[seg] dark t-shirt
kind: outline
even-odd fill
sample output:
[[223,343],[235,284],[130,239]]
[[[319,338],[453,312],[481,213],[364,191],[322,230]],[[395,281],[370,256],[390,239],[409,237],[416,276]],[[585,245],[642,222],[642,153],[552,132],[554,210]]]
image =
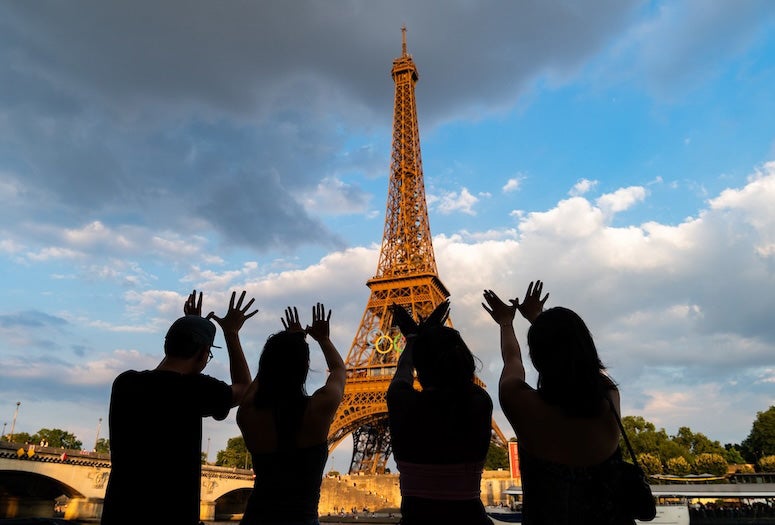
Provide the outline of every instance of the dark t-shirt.
[[[491,438],[493,401],[485,390],[473,384],[469,392],[453,394],[439,390],[417,391],[409,384],[404,382],[392,382],[388,390],[387,399],[392,447],[396,460],[413,463],[441,465],[485,461]],[[402,523],[464,523],[469,524],[490,523],[480,500],[432,500],[415,497],[402,497]]]
[[102,524],[107,525],[130,523],[137,523],[137,508],[153,513],[153,521],[166,524],[199,524],[199,509],[201,472],[202,417],[210,416],[220,421],[227,416],[232,404],[231,387],[224,382],[203,374],[185,375],[170,371],[151,370],[147,371],[128,371],[119,375],[113,383],[109,416],[111,459],[111,468],[102,515]]

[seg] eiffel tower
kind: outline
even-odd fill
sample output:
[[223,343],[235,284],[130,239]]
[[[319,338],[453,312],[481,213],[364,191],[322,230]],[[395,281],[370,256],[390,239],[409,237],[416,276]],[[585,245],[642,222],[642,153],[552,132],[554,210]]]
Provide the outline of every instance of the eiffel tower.
[[[376,275],[366,282],[371,292],[359,327],[345,361],[347,374],[344,397],[331,426],[328,439],[330,452],[349,434],[353,434],[353,453],[349,473],[383,474],[392,451],[388,423],[386,392],[396,368],[399,353],[405,343],[397,328],[392,328],[391,303],[402,305],[417,320],[430,314],[436,306],[450,295],[438,275],[430,231],[424,186],[414,86],[419,78],[413,59],[407,52],[406,30],[402,27],[402,55],[394,60],[391,73],[395,84],[392,151],[384,233]],[[506,439],[493,420],[493,441],[506,448]]]

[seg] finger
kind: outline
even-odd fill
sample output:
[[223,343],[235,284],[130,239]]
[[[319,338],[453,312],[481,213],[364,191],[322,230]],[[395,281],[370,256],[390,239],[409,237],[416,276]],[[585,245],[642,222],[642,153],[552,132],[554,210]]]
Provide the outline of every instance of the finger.
[[[255,298],[251,298],[249,302],[242,308],[242,311],[243,313],[249,309],[251,305],[255,302]],[[241,298],[240,301],[242,300]]]
[[286,320],[282,318],[281,317],[281,321],[283,326],[287,331],[288,327],[288,324],[286,324]]
[[330,320],[331,315],[332,311],[333,310],[329,309],[328,314],[326,318],[326,322],[329,322]]
[[481,303],[481,304],[486,311],[490,314],[492,315],[493,311],[486,305],[483,303]]
[[237,308],[240,309],[242,308],[242,303],[246,294],[246,290],[243,290],[240,295],[239,299],[237,303]]
[[[200,291],[196,307],[197,309],[197,311],[201,311],[203,294],[202,293],[201,291]],[[194,293],[196,292],[194,289]]]
[[236,291],[233,291],[231,295],[230,301],[229,304],[229,310],[232,310],[234,307],[234,303],[236,295]]
[[260,311],[257,309],[252,312],[251,313],[244,316],[244,320],[246,320],[252,317],[258,313]]
[[216,319],[217,321],[217,317],[213,311],[210,311],[205,318],[209,320],[210,319]]
[[293,309],[293,318],[295,323],[299,323],[299,317],[297,307],[294,306]]

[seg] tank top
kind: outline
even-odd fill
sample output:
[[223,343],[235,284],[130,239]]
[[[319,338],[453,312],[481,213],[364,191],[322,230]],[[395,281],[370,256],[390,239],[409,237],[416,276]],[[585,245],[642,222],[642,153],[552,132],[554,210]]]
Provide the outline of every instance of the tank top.
[[535,457],[520,446],[519,453],[523,495],[522,525],[633,525],[633,520],[618,514],[615,503],[616,484],[615,464],[621,460],[621,452],[618,448],[613,455],[597,465],[581,467],[569,466],[555,463]]
[[318,515],[318,508],[323,471],[328,457],[327,442],[308,447],[296,448],[285,448],[267,453],[252,455],[255,477],[254,487],[249,499],[241,524],[256,524],[272,522],[305,521],[316,519]]

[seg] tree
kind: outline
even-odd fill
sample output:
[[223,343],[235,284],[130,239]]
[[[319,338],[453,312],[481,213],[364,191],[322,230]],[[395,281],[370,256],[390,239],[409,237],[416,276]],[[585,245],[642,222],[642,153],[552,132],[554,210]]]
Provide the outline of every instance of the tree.
[[242,436],[231,438],[227,441],[227,449],[217,452],[216,465],[221,466],[252,469],[252,459],[247,450],[245,442]]
[[761,472],[775,472],[775,455],[768,455],[770,456],[765,456],[760,459],[758,463],[759,468]]
[[82,450],[82,442],[72,433],[59,429],[53,429],[41,428],[33,437],[33,443],[38,443],[41,441],[45,440],[50,447],[78,450]]
[[703,474],[707,473],[719,476],[726,475],[728,468],[727,462],[721,454],[711,453],[701,453],[696,456],[695,461],[695,469],[697,474]]
[[[654,424],[646,420],[640,416],[626,416],[621,420],[633,447],[636,454],[651,454],[658,458],[662,464],[666,464],[667,460],[671,458],[680,456],[691,457],[690,451],[669,437],[664,429],[657,430]],[[620,446],[622,450],[627,450],[622,437],[620,441]]]
[[734,465],[741,465],[746,464],[746,461],[741,454],[740,450],[737,445],[729,444],[724,445],[725,450],[724,454],[723,454],[728,463]]
[[108,454],[110,453],[110,440],[105,438],[99,438],[96,443],[95,448],[95,452],[99,453]]
[[5,440],[10,441],[10,438],[13,438],[13,442],[21,444],[22,443],[33,443],[33,437],[29,433],[23,432],[16,432],[11,436],[10,434],[6,434],[3,438]]
[[667,461],[667,473],[677,476],[685,476],[691,472],[691,466],[689,462],[682,456],[671,458]]
[[741,444],[741,451],[746,460],[751,463],[757,463],[760,458],[770,455],[775,455],[775,406],[771,406],[769,409],[763,412],[757,412],[757,416],[752,426],[752,429],[748,436]]
[[646,453],[642,453],[637,455],[637,459],[644,471],[648,475],[655,475],[662,474],[663,470],[663,466],[661,461],[659,457],[653,454]]
[[[657,431],[653,423],[647,421],[641,416],[626,416],[620,419],[628,437],[636,454],[647,453],[656,454],[659,448],[659,444],[662,440],[662,436]],[[620,446],[622,450],[627,450],[622,437],[620,440]]]
[[487,454],[484,467],[485,470],[509,469],[509,463],[508,450],[491,442]]
[[673,441],[677,443],[689,451],[693,455],[705,453],[710,453],[723,454],[725,450],[721,445],[719,441],[711,441],[708,437],[701,433],[693,433],[689,427],[680,427],[677,434],[673,437]]

